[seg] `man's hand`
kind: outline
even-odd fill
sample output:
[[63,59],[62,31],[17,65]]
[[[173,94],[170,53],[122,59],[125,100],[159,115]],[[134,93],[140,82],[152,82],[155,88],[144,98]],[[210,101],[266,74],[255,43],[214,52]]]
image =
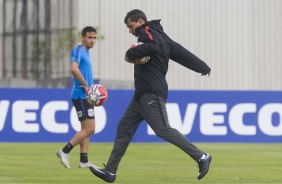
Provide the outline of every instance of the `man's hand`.
[[87,93],[88,87],[88,85],[86,84],[84,85],[79,86],[77,87],[84,88]]
[[202,73],[201,76],[210,76],[210,72],[206,73]]
[[129,60],[126,54],[125,55],[124,60],[127,62],[129,62]]
[[130,61],[129,60],[126,54],[125,55],[124,60],[129,63],[136,64],[134,62]]

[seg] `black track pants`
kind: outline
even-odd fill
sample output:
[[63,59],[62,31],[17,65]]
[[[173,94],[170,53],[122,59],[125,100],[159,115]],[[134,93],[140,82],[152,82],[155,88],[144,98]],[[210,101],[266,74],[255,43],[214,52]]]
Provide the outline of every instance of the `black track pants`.
[[165,100],[158,96],[154,94],[145,94],[137,99],[133,98],[130,103],[125,112],[118,125],[116,138],[114,144],[114,146],[109,159],[107,163],[107,167],[111,172],[116,173],[119,164],[121,159],[125,153],[127,148],[133,137],[137,128],[142,121],[145,120],[156,134],[156,135],[178,147],[189,155],[197,162],[204,153],[192,144],[177,130],[173,128],[169,125],[167,113],[166,108],[166,104]]

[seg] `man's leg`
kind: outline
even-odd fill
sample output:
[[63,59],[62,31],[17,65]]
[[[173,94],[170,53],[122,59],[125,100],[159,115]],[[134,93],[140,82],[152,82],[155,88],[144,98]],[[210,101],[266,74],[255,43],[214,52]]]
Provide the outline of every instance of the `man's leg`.
[[198,179],[201,179],[207,174],[212,157],[208,154],[201,151],[194,145],[184,136],[177,130],[173,128],[171,128],[168,122],[168,118],[166,108],[166,101],[161,98],[153,94],[146,94],[139,98],[141,106],[141,111],[145,119],[157,135],[167,141],[173,144],[181,149],[189,155],[197,162],[199,166],[199,170]]
[[139,98],[140,103],[142,107],[141,111],[144,116],[145,119],[150,126],[156,134],[156,135],[178,147],[188,154],[196,161],[197,161],[201,158],[204,153],[186,139],[186,137],[182,135],[179,131],[173,128],[169,125],[166,107],[166,101],[154,94],[145,94]]
[[127,149],[128,146],[132,139],[134,135],[136,130],[143,119],[139,112],[139,103],[133,98],[131,102],[119,123],[117,129],[117,133],[114,144],[111,154],[109,158],[105,169],[101,169],[93,167],[90,167],[91,172],[98,177],[108,182],[114,182],[116,177],[116,173],[120,162]]
[[80,153],[88,153],[88,150],[90,141],[90,137],[88,137],[84,139],[80,144]]
[[120,121],[117,128],[117,133],[114,144],[113,149],[107,163],[107,167],[111,173],[116,173],[120,161],[125,153],[127,148],[133,137],[139,125],[143,120],[143,117],[140,115],[139,110],[139,104],[136,99],[133,99],[127,109]]
[[[88,151],[90,140],[90,136],[89,136],[86,138],[81,142],[80,143],[80,160],[79,167],[82,168],[87,168],[92,165],[90,164],[92,163],[88,162]],[[87,124],[83,123],[81,123],[81,129],[89,129]],[[95,129],[95,118],[93,122],[94,123],[94,131]],[[90,127],[90,129],[93,128],[93,127]],[[92,126],[91,124],[90,126]]]
[[70,168],[68,157],[71,150],[78,144],[82,143],[82,150],[84,151],[88,151],[89,140],[85,140],[87,141],[83,144],[82,142],[95,132],[95,122],[94,109],[92,106],[87,103],[85,99],[72,99],[72,101],[76,109],[78,116],[78,118],[81,124],[81,130],[75,134],[73,138],[65,145],[63,149],[62,149],[57,152],[57,156],[60,158],[61,162],[66,168]]
[[88,148],[89,140],[85,140],[87,141],[84,143],[83,142],[85,139],[90,137],[95,131],[95,122],[94,107],[89,104],[85,99],[72,99],[72,101],[76,109],[78,116],[78,118],[81,124],[81,130],[75,134],[75,135],[70,141],[70,143],[73,147],[77,145],[78,144],[82,143],[82,151],[88,151]]
[[[83,121],[80,122],[85,125],[80,131],[76,133],[74,137],[70,140],[68,144],[67,143],[61,151],[60,149],[57,153],[57,156],[61,159],[61,163],[67,168],[70,168],[69,159],[68,159],[70,151],[78,144],[83,143],[83,147],[82,150],[87,152],[81,152],[83,153],[87,153],[89,141],[87,141],[87,138],[95,132],[95,123],[94,119],[87,119]],[[86,139],[86,142],[82,143],[82,142]]]
[[[87,138],[93,134],[94,134],[95,130],[95,120],[93,119],[87,119],[83,121],[80,123],[85,124],[84,128],[80,130],[80,131],[76,133],[74,137],[70,140],[70,142],[74,147],[78,144],[79,144],[85,140]],[[86,142],[87,145],[84,145],[84,148],[83,148],[85,151],[89,149],[88,148],[89,141]]]

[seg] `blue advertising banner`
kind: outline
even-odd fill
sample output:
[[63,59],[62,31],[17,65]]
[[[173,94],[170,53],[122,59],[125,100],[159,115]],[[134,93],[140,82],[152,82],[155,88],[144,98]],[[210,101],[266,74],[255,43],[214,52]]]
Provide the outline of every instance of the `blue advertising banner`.
[[[177,129],[190,140],[194,142],[265,142],[282,143],[282,91],[169,91],[169,96],[167,100],[167,105],[168,115],[171,126]],[[80,124],[77,118],[76,112],[70,99],[70,89],[6,89],[0,88],[0,142],[67,142],[80,128]],[[112,142],[115,138],[117,125],[133,95],[134,90],[108,90],[109,98],[104,106],[95,108],[96,124],[96,133],[90,138],[94,142]],[[144,121],[139,127],[133,140],[135,142],[159,142],[163,141],[154,134]]]

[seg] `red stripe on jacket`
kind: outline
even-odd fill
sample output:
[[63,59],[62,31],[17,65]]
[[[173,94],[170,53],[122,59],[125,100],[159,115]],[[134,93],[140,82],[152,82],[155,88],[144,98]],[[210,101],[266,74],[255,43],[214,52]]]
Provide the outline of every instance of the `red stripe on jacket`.
[[149,26],[146,26],[145,29],[145,31],[147,35],[151,41],[153,40],[153,36],[152,35],[149,31]]

